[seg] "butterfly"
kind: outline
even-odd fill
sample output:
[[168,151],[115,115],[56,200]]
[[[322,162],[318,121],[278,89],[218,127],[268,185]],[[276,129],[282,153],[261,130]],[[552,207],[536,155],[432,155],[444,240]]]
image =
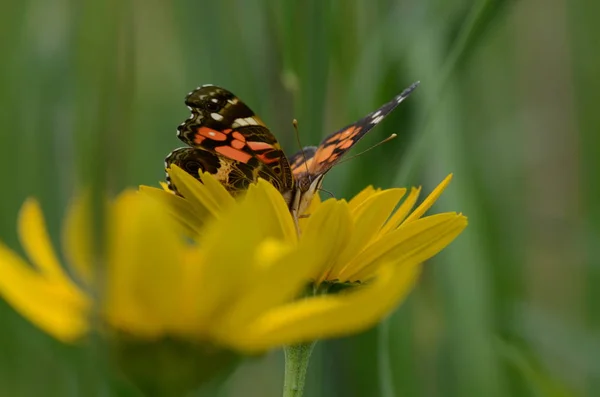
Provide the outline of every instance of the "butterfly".
[[[184,100],[191,112],[190,117],[177,128],[177,135],[188,147],[177,148],[165,158],[165,169],[175,164],[199,180],[199,170],[213,174],[233,196],[246,189],[260,178],[267,180],[280,191],[295,219],[302,215],[321,186],[325,174],[366,134],[415,90],[420,82],[416,82],[387,103],[354,123],[346,126],[324,138],[318,146],[310,146],[287,158],[277,140],[264,123],[252,110],[230,91],[213,85],[204,85],[189,93]],[[167,186],[177,194],[177,188],[167,175]]]

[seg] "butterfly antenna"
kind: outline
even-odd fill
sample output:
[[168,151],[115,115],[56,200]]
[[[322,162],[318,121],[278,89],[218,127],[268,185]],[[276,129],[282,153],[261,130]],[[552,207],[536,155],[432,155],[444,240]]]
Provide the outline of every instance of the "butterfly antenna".
[[392,140],[398,136],[394,133],[390,135],[390,136],[374,145],[359,153],[346,158],[342,160],[338,163],[338,165],[346,162],[366,153],[367,152],[379,146]]
[[300,138],[297,119],[293,119],[292,123],[294,128],[296,137],[297,143],[302,154],[304,164],[306,169],[306,173],[310,181],[310,175],[309,171],[306,157],[301,143]]
[[323,188],[319,188],[316,190],[321,191],[322,191],[330,195],[332,197],[330,198],[335,198],[335,195],[331,192]]

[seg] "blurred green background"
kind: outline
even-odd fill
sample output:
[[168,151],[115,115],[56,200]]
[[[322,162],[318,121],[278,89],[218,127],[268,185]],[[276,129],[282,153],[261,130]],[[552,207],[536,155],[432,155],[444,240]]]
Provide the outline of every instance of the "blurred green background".
[[[319,344],[310,363],[307,396],[600,396],[600,111],[600,2],[577,0],[470,1],[462,0],[363,0],[249,1],[135,0],[127,1],[25,0],[3,2],[0,14],[0,132],[2,196],[0,200],[0,239],[19,251],[15,230],[17,210],[28,195],[40,198],[54,242],[60,243],[60,220],[76,187],[91,184],[114,194],[127,186],[156,185],[163,177],[163,157],[180,144],[174,130],[190,114],[182,102],[185,94],[200,84],[213,83],[232,90],[263,118],[290,154],[297,149],[290,120],[298,118],[304,146],[374,110],[417,79],[422,83],[416,92],[365,139],[355,153],[396,132],[400,137],[338,167],[326,177],[325,187],[339,197],[349,197],[368,184],[380,186],[423,185],[426,193],[452,171],[455,178],[435,209],[461,211],[470,217],[470,227],[450,248],[428,263],[418,290],[382,325],[361,335]],[[137,391],[92,359],[97,352],[59,344],[26,322],[5,303],[0,301],[0,396],[138,396]],[[276,352],[242,365],[227,381],[217,396],[280,396],[282,384],[282,353]]]

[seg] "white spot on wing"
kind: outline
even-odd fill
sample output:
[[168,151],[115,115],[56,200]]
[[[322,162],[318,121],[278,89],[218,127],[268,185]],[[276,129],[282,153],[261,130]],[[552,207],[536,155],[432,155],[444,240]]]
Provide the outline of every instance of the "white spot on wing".
[[371,122],[372,124],[376,124],[380,122],[384,117],[385,116],[381,115],[377,117],[374,117]]
[[239,126],[247,126],[249,123],[248,124],[247,119],[237,118],[239,119],[235,119],[234,122],[235,123],[239,124]]
[[223,120],[223,116],[217,113],[211,113],[211,117],[215,120],[217,121],[221,121]]
[[211,102],[216,103],[218,103],[218,99],[214,98],[213,99],[212,97]]

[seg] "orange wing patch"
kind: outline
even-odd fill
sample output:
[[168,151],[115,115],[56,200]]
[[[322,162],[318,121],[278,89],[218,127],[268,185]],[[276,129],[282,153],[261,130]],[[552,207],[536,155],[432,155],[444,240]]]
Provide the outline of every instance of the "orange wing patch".
[[263,150],[268,149],[276,149],[273,145],[266,142],[252,141],[247,142],[247,143],[250,148],[251,149],[255,151]]
[[294,162],[292,167],[294,175],[299,178],[307,177],[311,179],[318,175],[322,175],[338,162],[343,155],[362,137],[364,129],[362,125],[352,125],[326,138],[319,147],[315,148],[310,151],[311,156],[304,161],[300,154],[296,154],[293,158]]
[[317,152],[315,155],[314,159],[319,163],[329,162],[328,161],[332,155],[336,147],[334,144],[329,144],[329,145],[321,147]]
[[231,142],[231,146],[236,149],[241,149],[245,147],[247,145],[242,141],[238,140],[234,140]]
[[315,155],[315,161],[320,164],[333,163],[346,151],[353,146],[362,129],[362,126],[351,126],[346,129],[338,133],[333,135],[327,139],[322,146],[320,146]]
[[234,131],[232,135],[234,139],[244,142],[246,142],[246,138],[239,132],[238,131]]
[[[202,141],[205,139],[209,139],[217,141],[223,141],[227,140],[227,134],[222,132],[217,131],[213,129],[206,127],[200,127],[197,131],[196,140],[198,140]],[[195,143],[199,143],[201,142],[197,142]]]
[[341,142],[341,143],[337,145],[338,148],[343,149],[349,149],[353,144],[354,143],[353,140],[348,139]]
[[241,150],[235,148],[231,146],[217,146],[214,150],[219,153],[229,158],[243,163],[247,163],[252,157],[251,155]]

